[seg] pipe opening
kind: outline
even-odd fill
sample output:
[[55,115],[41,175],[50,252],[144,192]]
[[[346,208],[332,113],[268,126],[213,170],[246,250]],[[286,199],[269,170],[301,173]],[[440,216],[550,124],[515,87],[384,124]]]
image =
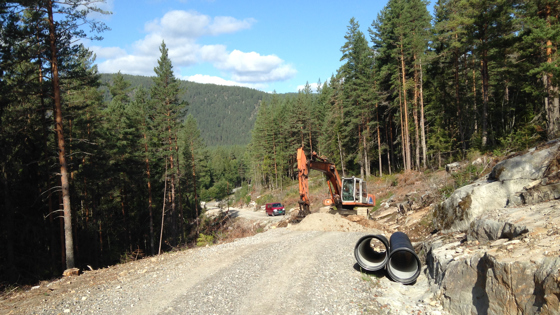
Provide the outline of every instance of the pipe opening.
[[388,268],[390,268],[392,273],[396,278],[403,279],[410,279],[414,277],[419,270],[419,265],[416,256],[408,251],[397,251],[392,254],[388,264]]
[[355,248],[355,255],[359,265],[364,269],[370,271],[376,271],[382,269],[386,265],[388,258],[388,245],[386,244],[386,240],[379,238],[384,236],[369,235],[361,238],[358,242]]

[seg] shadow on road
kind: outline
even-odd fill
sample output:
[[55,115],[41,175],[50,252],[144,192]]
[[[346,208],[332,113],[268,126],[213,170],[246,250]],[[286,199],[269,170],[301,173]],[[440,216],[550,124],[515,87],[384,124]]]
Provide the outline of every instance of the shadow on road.
[[240,211],[238,210],[230,209],[228,213],[231,218],[235,218],[240,217]]

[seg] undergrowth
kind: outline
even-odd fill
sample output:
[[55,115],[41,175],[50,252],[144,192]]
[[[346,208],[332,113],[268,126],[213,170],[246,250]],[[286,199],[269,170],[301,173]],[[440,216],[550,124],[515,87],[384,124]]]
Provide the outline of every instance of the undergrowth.
[[445,198],[448,198],[455,190],[459,188],[470,184],[479,179],[485,169],[484,165],[473,165],[472,163],[468,163],[468,165],[451,174],[451,178],[453,179],[452,183],[447,184],[439,189],[440,194]]

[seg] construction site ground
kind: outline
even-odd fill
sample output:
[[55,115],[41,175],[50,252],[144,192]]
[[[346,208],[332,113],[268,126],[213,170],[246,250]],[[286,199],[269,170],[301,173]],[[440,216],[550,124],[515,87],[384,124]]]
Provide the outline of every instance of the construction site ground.
[[423,273],[413,285],[404,285],[393,281],[382,272],[366,273],[360,270],[353,255],[355,243],[362,236],[368,234],[385,234],[388,238],[395,230],[407,233],[414,245],[431,233],[430,205],[414,201],[409,211],[400,211],[396,205],[409,200],[420,200],[423,195],[438,200],[439,191],[452,180],[445,172],[439,171],[428,175],[420,173],[399,174],[369,183],[370,191],[376,195],[379,205],[369,218],[354,215],[342,216],[319,212],[324,191],[312,196],[312,214],[300,222],[294,221],[295,211],[280,217],[269,217],[259,209],[233,206],[230,210],[237,218],[227,221],[222,228],[225,232],[217,244],[175,251],[97,270],[82,270],[79,275],[44,281],[33,286],[15,288],[0,297],[0,314],[133,314],[356,314],[446,314],[429,289],[428,281]]

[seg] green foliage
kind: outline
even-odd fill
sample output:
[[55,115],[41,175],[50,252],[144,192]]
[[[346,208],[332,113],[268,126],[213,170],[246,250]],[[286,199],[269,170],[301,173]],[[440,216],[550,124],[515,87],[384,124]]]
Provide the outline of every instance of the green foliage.
[[[250,142],[251,132],[255,122],[256,113],[261,102],[270,98],[269,94],[253,89],[243,87],[203,84],[186,81],[178,81],[181,89],[189,92],[178,95],[179,99],[189,106],[189,113],[197,121],[200,128],[202,138],[206,146],[246,145]],[[152,77],[123,74],[124,78],[131,83],[131,89],[142,87],[149,89],[153,86]],[[101,81],[106,84],[114,80],[115,74],[101,74]],[[102,87],[106,100],[111,101],[111,95],[106,87]],[[182,120],[187,118],[183,115]]]
[[499,141],[501,145],[506,152],[517,151],[521,151],[525,150],[539,142],[546,138],[546,135],[539,134],[536,129],[534,125],[527,125],[522,128],[505,136],[500,138]]
[[482,170],[483,166],[477,165],[473,165],[469,163],[466,167],[461,169],[455,173],[452,174],[455,184],[455,189],[469,184],[473,182],[478,179]]
[[267,203],[276,202],[274,195],[270,194],[265,194],[263,195],[262,195],[256,200],[257,204],[257,206],[262,206],[266,204]]
[[249,204],[251,200],[251,196],[249,194],[249,188],[247,183],[243,183],[241,187],[242,188],[235,192],[235,197],[234,195],[235,201],[241,201],[245,204]]
[[196,243],[198,247],[202,247],[212,245],[214,242],[214,236],[212,235],[207,235],[200,233],[197,239],[197,243]]
[[455,184],[447,184],[440,188],[439,189],[439,194],[445,199],[449,198],[454,191],[455,191],[457,187],[456,188]]

